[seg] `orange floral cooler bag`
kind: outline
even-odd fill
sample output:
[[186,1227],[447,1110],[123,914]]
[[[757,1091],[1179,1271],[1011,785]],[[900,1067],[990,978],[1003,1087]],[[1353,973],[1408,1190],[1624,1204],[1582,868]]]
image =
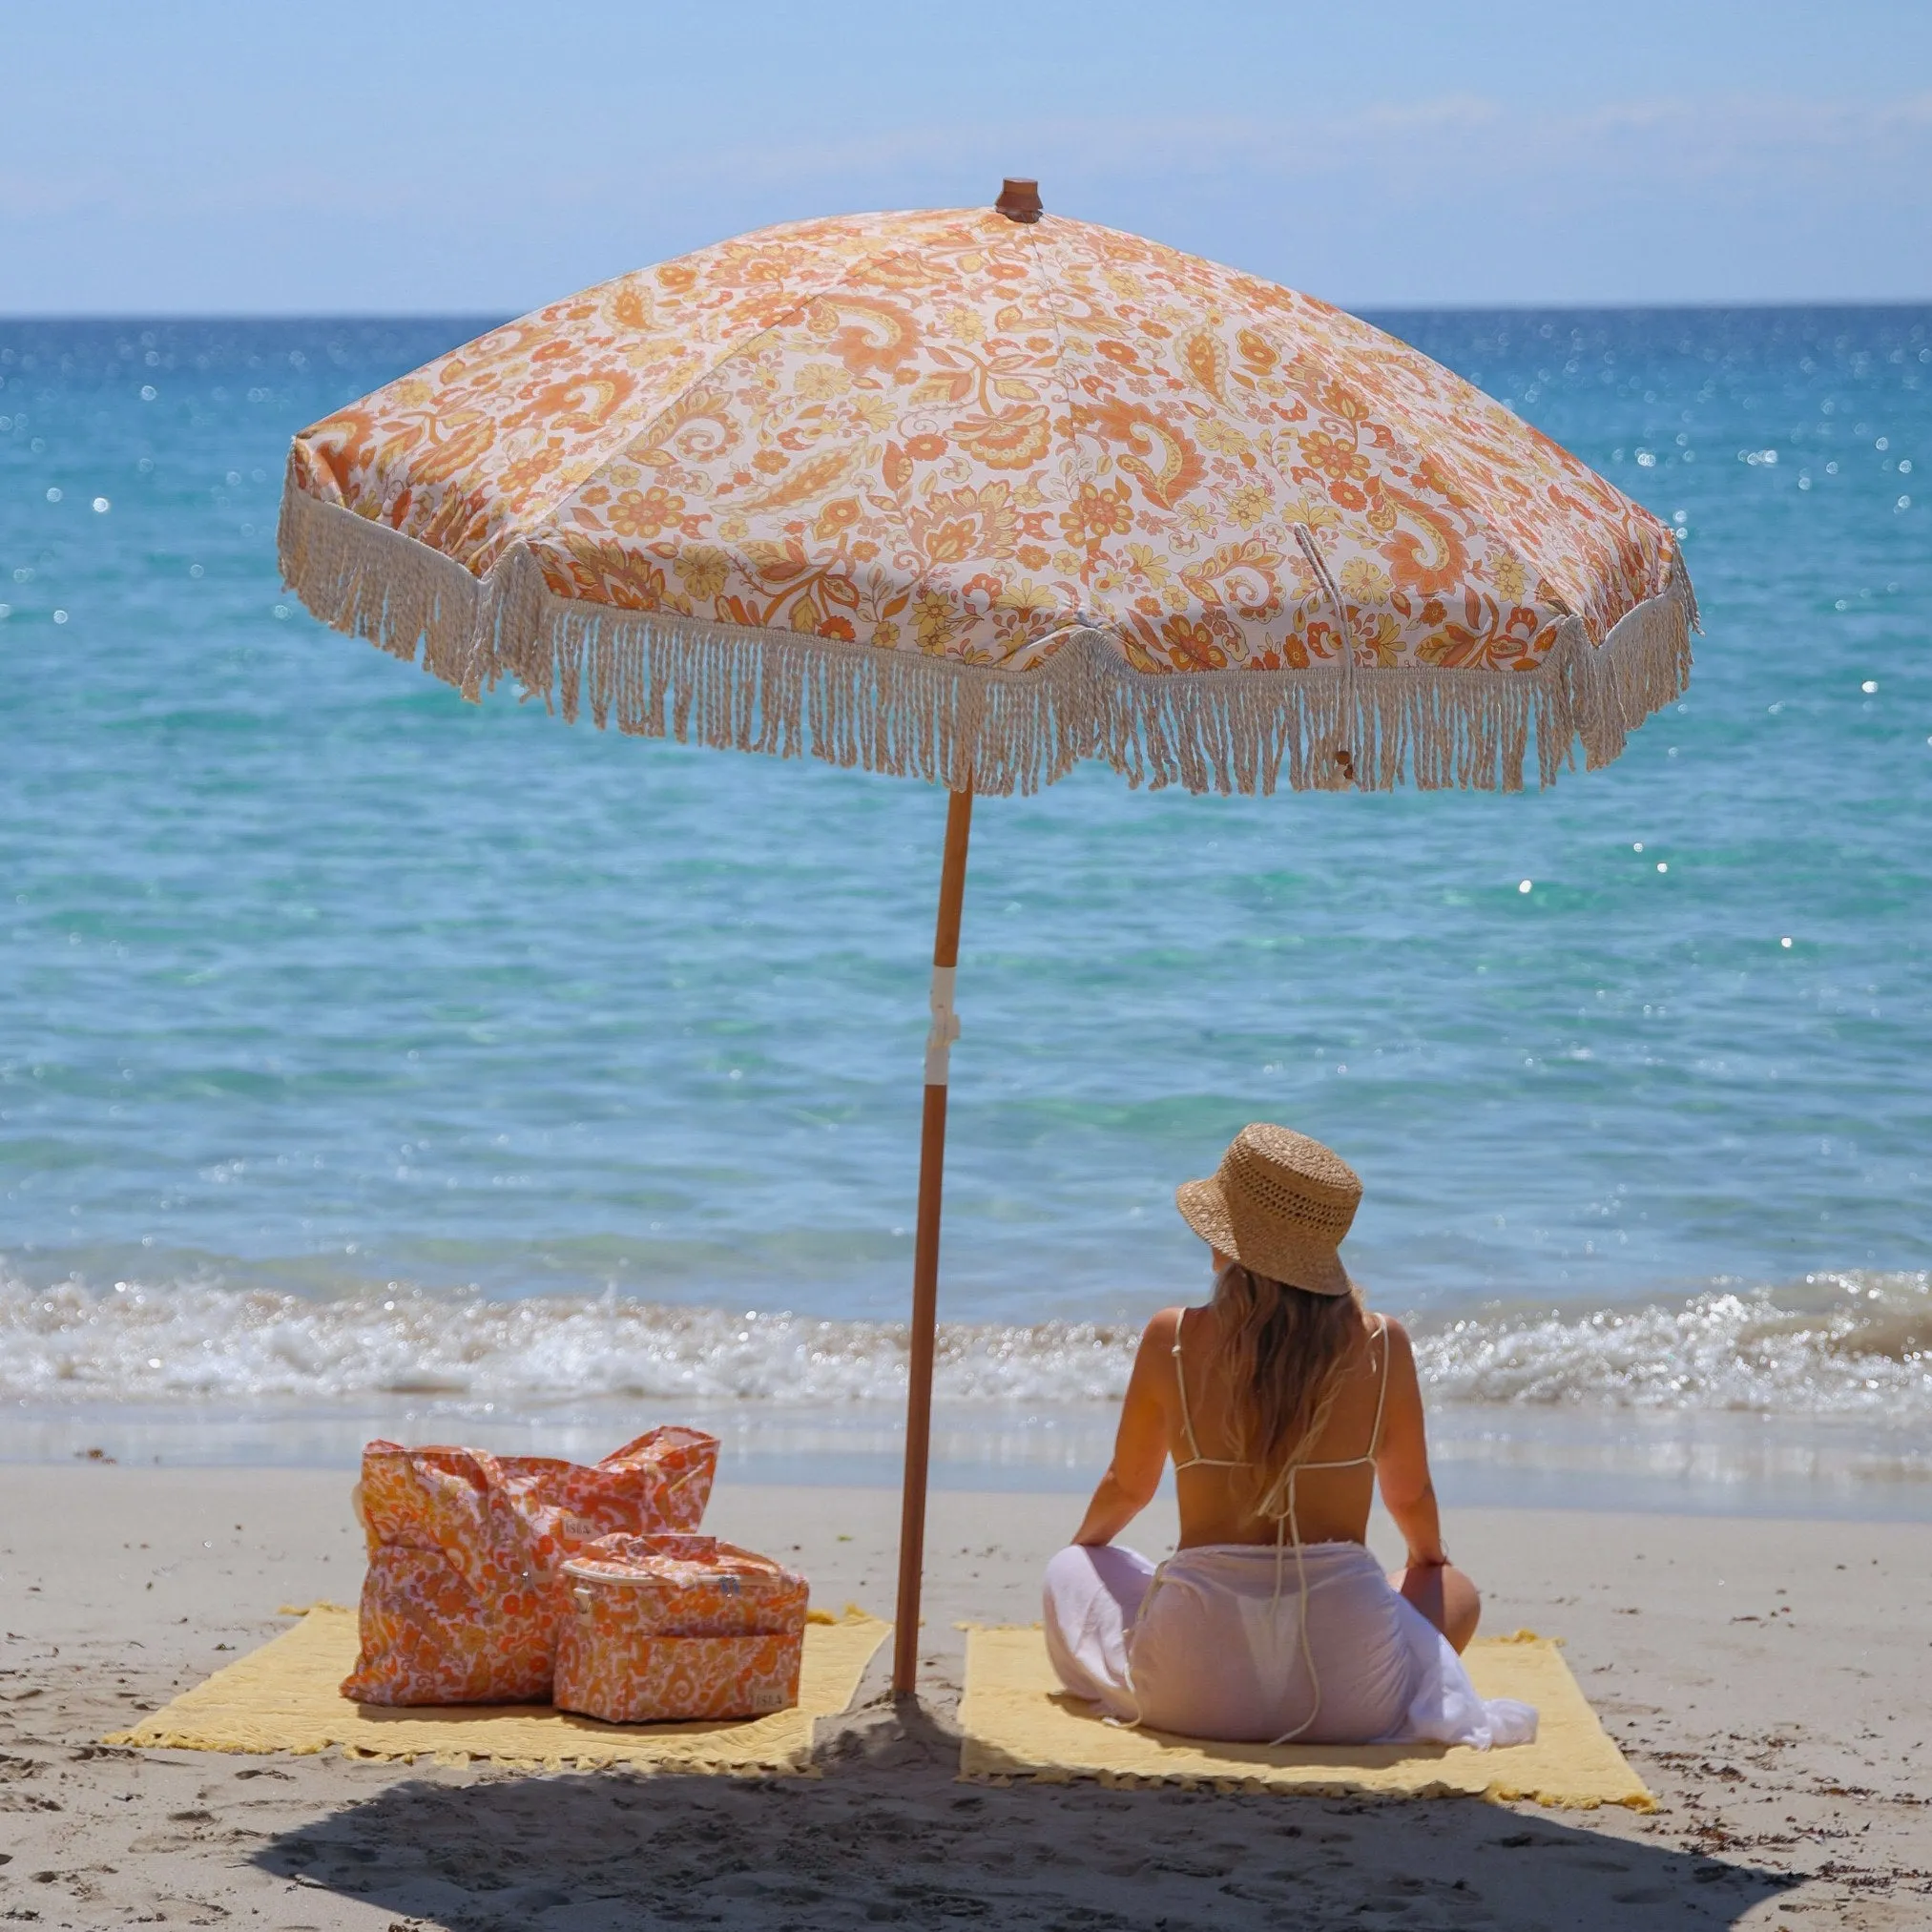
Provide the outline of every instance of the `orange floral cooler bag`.
[[765,1557],[701,1534],[613,1538],[564,1563],[565,1607],[558,1636],[553,1698],[558,1708],[611,1722],[640,1723],[742,1718],[789,1708],[797,1702],[809,1593],[806,1579]]
[[565,1561],[607,1536],[696,1529],[709,1498],[719,1444],[696,1428],[655,1428],[592,1466],[548,1458],[502,1457],[460,1447],[406,1448],[385,1441],[365,1447],[358,1503],[370,1550],[360,1612],[361,1656],[341,1690],[351,1700],[386,1706],[538,1701],[550,1696],[561,1604],[559,1573]]

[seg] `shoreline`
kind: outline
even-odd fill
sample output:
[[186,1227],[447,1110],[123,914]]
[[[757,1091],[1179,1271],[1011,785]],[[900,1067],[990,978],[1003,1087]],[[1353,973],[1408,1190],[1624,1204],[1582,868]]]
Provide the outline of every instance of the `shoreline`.
[[[467,1442],[507,1453],[546,1454],[591,1462],[658,1421],[682,1421],[718,1435],[724,1479],[736,1485],[896,1489],[900,1481],[904,1420],[902,1402],[789,1402],[763,1398],[670,1402],[612,1397],[549,1405],[400,1397],[382,1402],[132,1402],[16,1401],[0,1404],[0,1469],[105,1461],[123,1467],[355,1469],[365,1441]],[[1617,1410],[1430,1401],[1430,1452],[1447,1507],[1534,1508],[1932,1524],[1932,1454],[1922,1432],[1897,1421],[1695,1411]],[[1089,1492],[1111,1456],[1118,1402],[937,1402],[930,1475],[934,1489],[1073,1495]]]
[[[1673,1908],[1649,1923],[1761,1926],[1806,1922],[1900,1932],[1932,1914],[1932,1678],[1923,1608],[1932,1579],[1932,1527],[1528,1509],[1449,1511],[1450,1547],[1486,1590],[1485,1629],[1561,1635],[1577,1679],[1662,1806],[1656,1815],[1553,1813],[1446,1799],[1399,1805],[1074,1785],[980,1791],[954,1783],[962,1619],[1032,1621],[1043,1561],[1070,1530],[1078,1502],[1064,1494],[935,1492],[929,1528],[921,1710],[896,1714],[877,1659],[848,1716],[821,1728],[821,1776],[774,1781],[509,1775],[488,1769],[100,1749],[95,1740],[283,1628],[278,1604],[354,1600],[363,1562],[342,1471],[12,1465],[0,1540],[0,1767],[9,1802],[0,1907],[79,1927],[123,1925],[140,1915],[387,1932],[388,1926],[612,1928],[707,1920],[753,1928],[939,1922],[1001,1899],[996,1923],[1024,1925],[1251,1924],[1433,1900],[1426,1922],[1625,1927],[1636,1903]],[[899,1499],[889,1490],[719,1485],[705,1527],[800,1564],[821,1604],[890,1611]],[[1161,1501],[1126,1539],[1158,1554],[1173,1519]]]

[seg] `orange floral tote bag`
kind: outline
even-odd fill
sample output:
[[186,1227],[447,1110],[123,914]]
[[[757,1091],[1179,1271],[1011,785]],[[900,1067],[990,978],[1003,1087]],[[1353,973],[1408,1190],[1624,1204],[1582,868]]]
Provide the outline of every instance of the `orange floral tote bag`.
[[358,1501],[370,1548],[360,1616],[361,1653],[342,1694],[366,1704],[411,1705],[542,1700],[550,1694],[558,1624],[560,1568],[571,1556],[613,1534],[690,1530],[701,1520],[716,1468],[717,1440],[697,1430],[674,1426],[653,1430],[593,1465],[441,1446],[410,1449],[384,1441],[365,1448]]

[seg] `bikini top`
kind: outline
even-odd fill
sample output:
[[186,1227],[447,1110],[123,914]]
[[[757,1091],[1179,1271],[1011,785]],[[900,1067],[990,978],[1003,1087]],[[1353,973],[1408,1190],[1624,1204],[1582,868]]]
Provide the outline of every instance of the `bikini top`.
[[[1381,1342],[1376,1414],[1368,1448],[1363,1454],[1351,1458],[1297,1464],[1290,1472],[1287,1508],[1278,1520],[1278,1531],[1285,1524],[1293,1527],[1295,1479],[1307,1470],[1333,1470],[1373,1465],[1378,1451],[1384,1411],[1387,1381],[1388,1350],[1386,1340],[1387,1318],[1378,1314],[1374,1340]],[[1200,1453],[1189,1403],[1182,1349],[1182,1332],[1188,1311],[1183,1311],[1177,1319],[1172,1353],[1174,1361],[1183,1429],[1189,1452],[1187,1460],[1174,1463],[1176,1472],[1197,1466],[1237,1468],[1251,1466],[1236,1459],[1209,1459]]]

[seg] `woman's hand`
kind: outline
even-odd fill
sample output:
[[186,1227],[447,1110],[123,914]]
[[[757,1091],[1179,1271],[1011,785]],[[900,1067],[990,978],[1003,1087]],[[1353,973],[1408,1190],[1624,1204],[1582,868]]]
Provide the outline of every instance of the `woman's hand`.
[[1473,1637],[1481,1618],[1481,1598],[1472,1581],[1451,1564],[1443,1562],[1424,1566],[1411,1564],[1408,1568],[1390,1577],[1390,1585],[1461,1652]]

